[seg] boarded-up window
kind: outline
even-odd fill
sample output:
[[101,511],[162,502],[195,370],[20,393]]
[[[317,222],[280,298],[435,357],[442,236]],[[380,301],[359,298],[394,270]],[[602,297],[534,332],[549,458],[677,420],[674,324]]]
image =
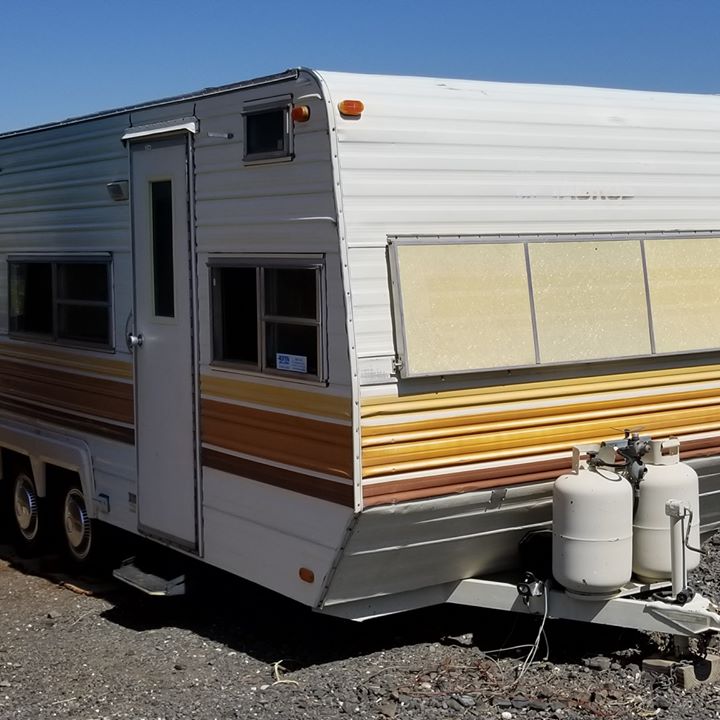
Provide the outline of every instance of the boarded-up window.
[[629,241],[532,243],[528,245],[531,271],[540,363],[553,363],[644,355],[651,353],[651,348],[643,273],[640,240]]
[[535,356],[524,248],[519,244],[452,244],[448,245],[401,245],[397,247],[398,271],[397,279],[401,288],[407,369],[408,374],[429,374],[451,368],[455,371],[529,364],[534,362]]
[[656,348],[659,353],[713,349],[720,347],[720,237],[706,238],[688,238],[680,240],[656,240],[645,243],[649,288]]
[[390,252],[398,352],[403,377],[593,361],[720,349],[720,237],[579,237],[571,238],[403,238],[391,240]]

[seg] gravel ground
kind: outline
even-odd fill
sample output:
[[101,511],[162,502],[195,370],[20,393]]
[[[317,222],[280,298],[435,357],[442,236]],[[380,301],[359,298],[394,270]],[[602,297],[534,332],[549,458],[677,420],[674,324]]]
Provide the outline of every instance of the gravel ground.
[[[151,599],[119,586],[107,577],[68,578],[59,559],[48,557],[28,563],[19,560],[0,536],[0,718],[161,719],[180,718],[381,718],[558,718],[720,718],[720,681],[686,693],[665,678],[655,680],[640,671],[641,658],[657,651],[661,637],[565,622],[548,622],[549,655],[542,645],[537,659],[518,680],[523,661],[538,631],[539,619],[447,606],[359,624],[322,617],[278,596],[218,572],[205,573],[203,584],[188,598]],[[695,576],[695,585],[717,598],[720,590],[720,536],[705,545],[709,552]]]

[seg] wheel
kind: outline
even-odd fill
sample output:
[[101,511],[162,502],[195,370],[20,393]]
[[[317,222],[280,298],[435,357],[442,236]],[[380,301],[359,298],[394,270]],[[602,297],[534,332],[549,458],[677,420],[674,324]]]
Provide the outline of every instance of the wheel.
[[23,469],[15,472],[12,476],[10,491],[14,534],[17,548],[20,552],[33,553],[39,550],[46,536],[46,519],[43,499],[39,497],[34,479],[31,473]]
[[76,485],[70,485],[64,490],[62,502],[62,529],[65,540],[65,545],[69,558],[77,564],[89,564],[95,555],[96,537],[95,524],[88,514],[84,496],[80,487]]

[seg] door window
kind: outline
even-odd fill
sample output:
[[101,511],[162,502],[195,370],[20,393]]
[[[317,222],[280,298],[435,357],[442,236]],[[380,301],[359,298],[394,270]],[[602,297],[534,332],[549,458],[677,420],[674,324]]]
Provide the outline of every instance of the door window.
[[153,274],[154,314],[159,317],[174,317],[174,279],[173,256],[173,218],[172,183],[168,180],[150,182],[151,196],[152,255]]

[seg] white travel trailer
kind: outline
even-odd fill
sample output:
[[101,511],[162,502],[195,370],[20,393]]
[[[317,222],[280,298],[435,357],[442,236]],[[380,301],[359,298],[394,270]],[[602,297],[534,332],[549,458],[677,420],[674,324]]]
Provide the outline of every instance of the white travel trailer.
[[90,555],[99,522],[153,539],[331,614],[359,618],[450,600],[502,606],[491,592],[469,601],[466,580],[521,568],[517,547],[527,532],[551,527],[553,480],[571,468],[573,446],[621,435],[624,428],[642,426],[654,438],[678,437],[682,456],[700,475],[703,532],[720,523],[720,97],[616,90],[316,72],[301,70],[0,135],[0,438],[5,502],[19,542],[31,549],[53,526],[60,527],[71,555],[81,562]]

